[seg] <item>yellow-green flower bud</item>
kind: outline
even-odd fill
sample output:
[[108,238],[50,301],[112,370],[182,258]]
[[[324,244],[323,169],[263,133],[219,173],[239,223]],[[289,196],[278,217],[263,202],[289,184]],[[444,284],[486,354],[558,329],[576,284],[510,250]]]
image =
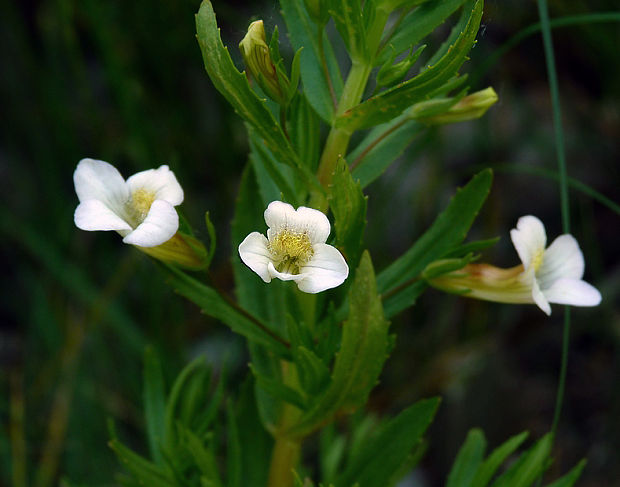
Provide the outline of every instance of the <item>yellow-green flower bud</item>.
[[[470,120],[479,118],[494,104],[498,101],[498,97],[492,86],[464,97],[457,102],[450,104],[451,99],[445,99],[431,100],[414,105],[410,111],[410,117],[428,124],[446,124]],[[442,104],[449,106],[446,110],[440,110]]]
[[203,244],[194,237],[178,231],[171,239],[158,246],[152,247],[146,247],[134,246],[139,250],[154,258],[166,263],[177,265],[181,267],[194,270],[198,270],[206,268],[208,264],[207,252]]
[[251,23],[245,36],[239,45],[246,67],[250,74],[256,81],[264,92],[268,96],[281,105],[286,105],[288,101],[287,96],[289,85],[289,80],[281,73],[279,73],[271,57],[270,48],[266,41],[264,26],[262,19]]

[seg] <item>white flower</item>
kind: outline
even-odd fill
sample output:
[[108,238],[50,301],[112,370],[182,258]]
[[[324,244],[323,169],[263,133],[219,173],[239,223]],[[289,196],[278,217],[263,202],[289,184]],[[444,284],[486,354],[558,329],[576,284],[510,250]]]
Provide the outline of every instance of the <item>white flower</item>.
[[524,280],[531,285],[532,300],[547,314],[551,315],[550,303],[566,304],[577,306],[597,306],[601,300],[601,296],[598,290],[586,282],[582,280],[585,267],[584,257],[575,238],[568,233],[557,237],[547,249],[546,246],[546,233],[542,222],[536,217],[529,215],[520,218],[517,223],[517,227],[510,232],[511,238],[524,267]]
[[265,211],[264,217],[268,227],[267,237],[257,232],[250,233],[239,246],[239,253],[242,261],[268,284],[273,278],[295,281],[300,290],[307,293],[316,293],[341,285],[347,277],[349,269],[341,253],[334,247],[325,243],[330,232],[330,224],[326,216],[320,211],[302,206],[296,210],[289,204],[274,200]]
[[459,293],[467,297],[506,303],[536,303],[547,315],[551,314],[550,303],[567,304],[577,306],[596,306],[601,302],[601,296],[598,290],[581,279],[585,268],[583,255],[575,238],[568,234],[557,237],[550,246],[546,249],[546,233],[543,225],[539,219],[533,216],[525,216],[518,219],[517,228],[511,230],[511,238],[523,264],[508,269],[504,269],[483,263],[472,263],[457,271],[429,279],[429,284],[446,291]]
[[123,242],[143,247],[154,247],[162,244],[172,238],[177,231],[179,224],[178,215],[174,207],[183,201],[183,191],[172,172],[165,164],[157,168],[136,173],[125,181],[117,169],[107,162],[90,159],[81,159],[74,173],[74,186],[80,202],[75,211],[74,220],[77,227],[86,231],[105,230],[114,230],[124,237]]

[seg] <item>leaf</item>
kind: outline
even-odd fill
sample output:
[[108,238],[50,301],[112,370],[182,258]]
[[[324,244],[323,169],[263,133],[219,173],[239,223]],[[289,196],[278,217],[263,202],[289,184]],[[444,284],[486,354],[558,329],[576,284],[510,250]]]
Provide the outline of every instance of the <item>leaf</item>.
[[161,452],[161,445],[164,440],[165,432],[165,414],[166,404],[165,389],[161,362],[157,354],[152,347],[146,347],[144,355],[144,383],[143,396],[145,420],[150,453],[156,464],[161,465],[163,458]]
[[482,0],[477,0],[474,6],[467,25],[457,40],[437,63],[429,67],[420,74],[367,100],[342,114],[336,121],[335,126],[348,132],[373,126],[387,122],[401,114],[406,108],[430,95],[456,75],[459,69],[466,59],[469,52],[475,41],[482,14]]
[[343,159],[339,159],[331,182],[329,199],[331,208],[335,218],[334,224],[336,235],[337,246],[342,250],[350,266],[357,266],[362,245],[363,235],[366,223],[367,198],[363,194],[360,183],[353,180],[347,164]]
[[447,480],[446,487],[470,487],[478,469],[483,460],[486,443],[484,436],[481,430],[477,429],[470,430],[464,443],[458,453]]
[[295,206],[299,206],[298,192],[294,189],[294,178],[291,172],[291,168],[275,160],[270,150],[265,146],[252,128],[247,128],[250,135],[250,149],[251,147],[250,159],[253,163],[259,184],[262,187],[263,201],[267,204],[275,200],[280,200],[282,194],[285,200]]
[[185,297],[200,307],[204,313],[228,325],[232,331],[245,337],[249,340],[267,347],[277,354],[285,357],[290,355],[283,341],[264,324],[256,318],[251,318],[246,314],[232,306],[214,289],[203,284],[195,279],[172,267],[166,267],[169,274],[169,282],[177,293]]
[[411,452],[419,443],[422,436],[432,421],[440,401],[439,397],[419,401],[405,410],[385,424],[374,438],[370,438],[364,443],[360,453],[353,458],[351,463],[334,483],[337,485],[348,486],[358,482],[361,487],[384,487],[386,479],[390,478],[408,459]]
[[504,462],[523,442],[527,438],[528,434],[526,431],[512,437],[495,449],[493,451],[480,466],[472,483],[472,487],[485,487],[491,479],[497,470]]
[[226,456],[227,462],[227,487],[242,487],[241,481],[242,475],[242,451],[243,447],[240,441],[240,435],[236,418],[233,407],[230,401],[227,406],[227,439],[228,439]]
[[379,290],[382,293],[394,288],[419,275],[427,264],[442,257],[445,253],[452,249],[464,239],[488,194],[492,183],[492,171],[487,169],[474,176],[465,187],[459,189],[444,212],[440,214],[432,225],[415,243],[409,250],[379,274],[377,281]]
[[[300,70],[306,96],[310,105],[322,119],[331,124],[335,111],[335,104],[334,97],[339,100],[343,87],[343,83],[339,68],[328,37],[324,30],[323,26],[319,26],[312,21],[308,15],[303,0],[281,0],[280,2],[292,45],[295,50],[303,49],[300,55]],[[321,60],[321,48],[319,42],[319,32],[321,36],[321,41],[333,91],[333,97],[330,88],[330,83],[326,77]]]
[[314,172],[318,166],[320,139],[320,121],[316,113],[307,100],[305,93],[300,93],[293,98],[289,112],[289,133],[293,146],[303,162],[310,170]]
[[330,380],[330,371],[326,364],[310,350],[302,346],[298,346],[293,355],[298,370],[300,382],[304,391],[311,396],[315,395],[321,392],[323,388]]
[[569,472],[565,475],[559,479],[552,483],[547,485],[546,487],[572,487],[580,476],[587,462],[583,459]]
[[249,85],[247,78],[244,74],[238,71],[231,59],[227,49],[222,42],[212,6],[210,0],[203,0],[196,18],[197,37],[202,53],[205,67],[215,87],[227,100],[239,115],[254,128],[277,159],[279,161],[297,169],[304,182],[320,190],[320,185],[314,176],[303,166],[281,128],[266,105],[265,100],[258,97]]
[[370,391],[375,385],[387,357],[388,343],[388,328],[389,322],[385,320],[380,298],[377,293],[374,272],[369,254],[366,250],[362,256],[349,296],[349,317],[343,326],[341,346],[335,360],[332,375],[332,382],[325,392],[317,399],[301,417],[297,425],[291,428],[290,434],[304,436],[341,409],[353,410],[364,404]]
[[175,487],[176,485],[163,468],[155,465],[126,447],[118,439],[112,439],[109,443],[110,448],[115,452],[120,462],[142,485],[146,485],[154,487]]
[[380,176],[404,151],[420,134],[426,130],[426,126],[414,121],[406,121],[404,115],[372,129],[360,143],[347,157],[352,169],[352,175],[355,180],[359,180],[361,187],[364,188]]
[[405,16],[399,27],[389,41],[385,45],[379,54],[376,61],[376,65],[384,64],[394,53],[397,55],[409,49],[431,33],[465,2],[465,0],[444,0],[440,2],[428,2],[413,10]]
[[494,487],[529,487],[546,469],[552,444],[552,435],[549,433],[542,438],[527,451],[503,474],[491,485]]
[[328,10],[333,19],[337,29],[338,30],[353,61],[360,61],[364,60],[366,53],[366,36],[361,4],[360,0],[329,0],[329,5]]
[[306,404],[304,400],[298,392],[282,382],[280,378],[274,379],[260,373],[251,363],[250,367],[254,375],[259,386],[266,392],[275,398],[293,405],[302,410],[306,408]]
[[201,439],[188,428],[181,426],[179,428],[179,434],[183,442],[186,446],[187,453],[193,459],[193,463],[200,471],[204,475],[203,482],[208,481],[208,485],[214,487],[223,487],[218,468],[216,456],[212,448],[206,447]]
[[206,267],[209,267],[214,255],[216,250],[217,242],[215,227],[211,221],[208,210],[205,214],[205,223],[207,231],[209,238],[209,246],[207,255],[206,260]]

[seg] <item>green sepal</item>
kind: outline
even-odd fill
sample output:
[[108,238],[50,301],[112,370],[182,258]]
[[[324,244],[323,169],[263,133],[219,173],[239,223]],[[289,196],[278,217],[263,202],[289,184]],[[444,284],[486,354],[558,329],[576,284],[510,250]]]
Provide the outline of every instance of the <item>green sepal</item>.
[[470,253],[461,258],[443,259],[436,260],[428,264],[421,274],[421,278],[425,280],[430,280],[445,274],[454,272],[463,268],[470,263],[475,260],[474,254]]
[[367,128],[386,122],[401,114],[406,108],[430,95],[457,74],[458,70],[465,61],[469,52],[475,41],[482,14],[483,0],[477,0],[469,16],[468,23],[456,41],[441,59],[418,75],[369,99],[344,113],[336,121],[335,126],[349,132],[360,129]]
[[446,483],[446,487],[470,487],[479,467],[483,461],[486,445],[486,441],[483,432],[478,429],[473,429],[469,431],[466,439],[459,451],[451,469]]
[[342,337],[340,349],[336,357],[329,387],[308,408],[287,434],[294,436],[305,436],[330,419],[337,411],[351,412],[364,404],[371,390],[375,385],[387,357],[388,341],[388,321],[384,318],[381,300],[377,292],[374,272],[369,254],[366,250],[362,255],[349,295],[349,316],[342,328]]
[[359,181],[354,181],[346,162],[341,158],[337,163],[329,190],[329,202],[335,219],[334,224],[336,236],[336,244],[343,253],[349,265],[353,267],[357,266],[362,245],[363,235],[366,224],[367,198],[363,193]]
[[422,436],[434,418],[440,399],[432,398],[417,402],[383,425],[378,433],[364,441],[357,454],[352,458],[342,474],[333,482],[337,485],[347,486],[356,483],[365,487],[384,487],[387,479],[391,478],[402,466],[407,461],[412,450],[418,446]]
[[500,239],[500,237],[494,237],[494,238],[482,240],[475,241],[464,244],[459,245],[452,250],[448,251],[444,256],[446,258],[450,258],[462,256],[466,255],[470,253],[476,253],[486,249],[496,244]]

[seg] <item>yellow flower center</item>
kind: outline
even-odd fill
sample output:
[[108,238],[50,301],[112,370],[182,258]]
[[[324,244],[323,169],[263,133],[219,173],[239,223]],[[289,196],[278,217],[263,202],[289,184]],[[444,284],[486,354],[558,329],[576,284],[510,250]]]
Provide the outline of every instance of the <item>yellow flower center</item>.
[[146,217],[152,204],[156,198],[156,192],[141,188],[133,192],[127,206],[136,226],[142,222]]
[[534,270],[534,272],[538,272],[538,271],[541,266],[543,262],[544,252],[544,248],[543,250],[539,250],[535,255],[532,261],[532,266]]
[[284,229],[275,235],[270,241],[268,247],[274,259],[274,267],[280,272],[292,274],[299,274],[301,269],[310,259],[314,253],[310,240],[307,233],[300,233]]

